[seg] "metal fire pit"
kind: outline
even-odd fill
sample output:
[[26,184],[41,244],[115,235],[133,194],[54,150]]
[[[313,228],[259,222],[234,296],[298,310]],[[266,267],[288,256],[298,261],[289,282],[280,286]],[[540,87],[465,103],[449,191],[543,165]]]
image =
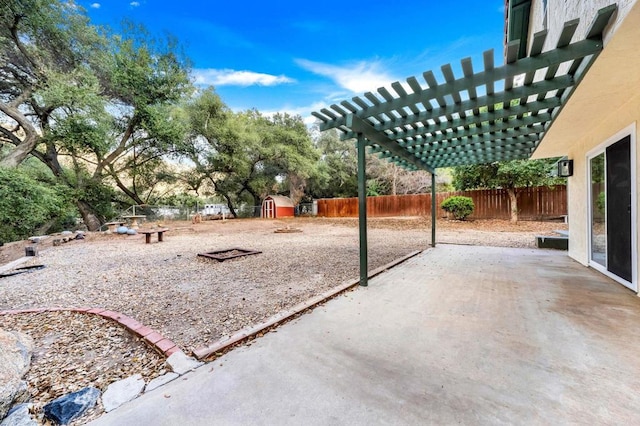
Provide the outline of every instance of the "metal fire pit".
[[229,249],[217,251],[202,253],[198,253],[198,256],[203,257],[214,259],[220,262],[234,258],[263,253],[260,251],[250,250],[238,248]]

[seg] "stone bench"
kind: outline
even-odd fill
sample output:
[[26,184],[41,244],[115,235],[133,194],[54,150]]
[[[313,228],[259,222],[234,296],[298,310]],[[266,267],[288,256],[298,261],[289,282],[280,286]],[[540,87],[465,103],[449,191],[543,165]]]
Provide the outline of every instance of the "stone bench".
[[167,228],[160,228],[162,229],[146,230],[138,230],[138,233],[146,235],[145,236],[145,242],[146,244],[150,244],[151,240],[151,235],[155,233],[157,233],[158,237],[158,242],[163,242],[163,233],[169,231],[169,229]]

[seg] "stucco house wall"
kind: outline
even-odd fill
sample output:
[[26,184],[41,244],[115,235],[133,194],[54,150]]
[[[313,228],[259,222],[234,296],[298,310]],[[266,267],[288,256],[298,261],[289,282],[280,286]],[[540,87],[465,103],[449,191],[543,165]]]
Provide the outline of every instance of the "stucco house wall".
[[[635,216],[631,217],[635,225],[635,235],[633,239],[635,264],[634,281],[637,286],[637,266],[640,262],[637,249],[640,236],[637,213],[640,209],[638,178],[640,174],[640,151],[637,147],[636,136],[639,132],[640,114],[640,4],[635,0],[622,0],[617,2],[619,10],[605,33],[604,49],[579,85],[569,101],[545,135],[540,145],[534,153],[533,158],[543,158],[566,156],[574,161],[574,175],[568,179],[569,241],[569,256],[588,266],[590,257],[589,236],[590,229],[588,195],[590,184],[588,180],[588,154],[599,147],[615,142],[628,133],[632,135],[631,144],[632,166],[635,170]],[[574,40],[582,40],[598,9],[610,5],[612,0],[570,0],[564,1],[548,0],[547,21],[548,38],[545,50],[553,47],[551,43],[556,43],[564,22],[579,17],[581,22]],[[530,35],[544,28],[543,0],[534,0],[531,8]]]
[[618,11],[612,23],[607,29],[604,34],[605,45],[612,34],[614,34],[623,19],[629,12],[636,0],[621,0],[617,1],[609,0],[532,0],[529,25],[529,41],[533,34],[542,30],[548,30],[548,36],[543,49],[545,51],[555,48],[554,44],[558,39],[563,27],[564,23],[577,18],[581,19],[573,39],[583,39],[598,10],[614,3],[618,5]]

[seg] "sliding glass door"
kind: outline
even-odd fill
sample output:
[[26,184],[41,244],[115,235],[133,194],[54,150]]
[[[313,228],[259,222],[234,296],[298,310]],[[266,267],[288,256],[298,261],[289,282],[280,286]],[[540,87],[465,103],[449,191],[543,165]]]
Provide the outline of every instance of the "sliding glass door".
[[596,268],[605,272],[624,285],[635,290],[637,286],[633,281],[634,257],[632,239],[633,224],[632,211],[632,151],[630,135],[607,146],[589,157],[590,208],[590,264]]

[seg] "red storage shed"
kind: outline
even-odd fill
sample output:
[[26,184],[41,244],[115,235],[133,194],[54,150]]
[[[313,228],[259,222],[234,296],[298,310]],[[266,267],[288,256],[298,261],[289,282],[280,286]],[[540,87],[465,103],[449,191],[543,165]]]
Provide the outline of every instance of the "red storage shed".
[[277,218],[294,217],[294,204],[290,197],[274,195],[270,195],[265,198],[262,204],[262,218],[268,218],[272,219]]

